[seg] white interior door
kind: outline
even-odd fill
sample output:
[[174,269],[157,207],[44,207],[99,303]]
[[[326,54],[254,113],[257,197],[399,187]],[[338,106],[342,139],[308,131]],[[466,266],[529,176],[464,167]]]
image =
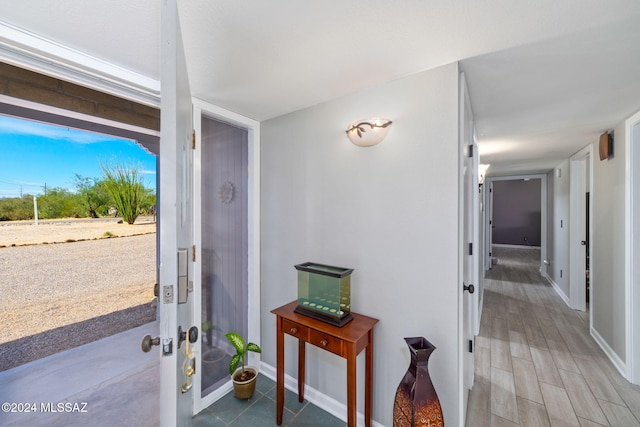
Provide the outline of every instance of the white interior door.
[[572,157],[570,164],[570,208],[571,218],[569,231],[570,239],[569,249],[570,251],[570,288],[569,297],[572,309],[586,311],[586,292],[585,288],[586,272],[586,215],[585,196],[587,189],[586,181],[587,167],[587,158],[585,153],[581,152]]
[[487,270],[492,268],[493,264],[492,250],[493,238],[493,227],[494,229],[493,220],[493,181],[489,181],[488,186],[487,198],[488,200],[486,212],[487,222],[488,225],[486,230],[487,232],[487,259],[488,265]]
[[187,332],[194,324],[194,297],[190,294],[188,285],[193,276],[192,249],[192,143],[192,104],[180,29],[176,0],[164,0],[161,11],[162,41],[161,60],[161,128],[159,178],[159,207],[158,214],[160,247],[159,252],[159,304],[161,367],[160,396],[160,426],[191,426],[193,394],[192,372],[187,372],[188,364],[197,369],[199,363],[186,361],[188,342],[180,342],[179,328]]
[[475,158],[478,154],[473,140],[473,119],[464,74],[461,74],[460,83],[460,119],[459,128],[460,152],[463,157],[461,164],[461,183],[462,187],[460,205],[461,212],[460,219],[462,223],[460,229],[461,236],[460,243],[460,258],[462,278],[463,283],[459,284],[460,291],[462,317],[461,322],[461,341],[460,346],[462,370],[461,375],[461,419],[465,418],[469,390],[473,387],[474,371],[474,342],[473,325],[476,315],[476,306],[475,297],[473,244],[475,235],[474,230],[474,217],[477,213],[474,203],[474,197],[477,192],[477,170]]

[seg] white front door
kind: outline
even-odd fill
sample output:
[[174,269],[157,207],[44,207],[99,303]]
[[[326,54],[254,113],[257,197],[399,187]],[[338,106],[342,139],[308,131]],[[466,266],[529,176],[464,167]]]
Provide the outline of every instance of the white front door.
[[159,225],[159,300],[161,371],[160,392],[160,426],[190,426],[193,410],[193,369],[198,369],[199,361],[191,363],[186,362],[188,342],[182,340],[178,330],[187,331],[194,326],[194,298],[188,285],[193,279],[192,194],[192,105],[177,9],[176,0],[166,0],[162,2],[161,19],[162,32],[161,69],[161,119],[159,199],[158,219]]

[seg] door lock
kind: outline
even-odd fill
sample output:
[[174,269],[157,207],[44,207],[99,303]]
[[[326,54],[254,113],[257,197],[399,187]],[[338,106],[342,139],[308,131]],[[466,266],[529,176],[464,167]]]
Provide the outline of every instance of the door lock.
[[471,294],[473,294],[475,292],[475,288],[473,284],[469,284],[468,286],[464,285],[464,282],[463,284],[463,291],[467,291]]
[[188,339],[189,337],[189,343],[194,343],[197,341],[198,337],[198,328],[195,326],[193,326],[186,331],[183,331],[181,326],[179,326],[178,333],[178,348],[180,348],[183,341],[184,342],[187,338],[187,333],[189,334]]

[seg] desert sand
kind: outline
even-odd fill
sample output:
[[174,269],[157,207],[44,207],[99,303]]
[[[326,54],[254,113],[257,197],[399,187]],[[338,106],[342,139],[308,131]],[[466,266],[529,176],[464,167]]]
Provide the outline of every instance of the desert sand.
[[38,226],[24,222],[0,222],[0,353],[0,371],[7,369],[153,321],[157,312],[152,304],[154,284],[156,280],[156,225],[151,218],[141,218],[135,225],[117,224],[118,220],[62,220],[41,222]]
[[0,222],[0,247],[29,245],[47,243],[57,243],[129,236],[156,233],[156,224],[151,217],[139,217],[134,224],[118,223],[120,218],[75,219],[40,220],[37,226],[33,221],[14,221]]

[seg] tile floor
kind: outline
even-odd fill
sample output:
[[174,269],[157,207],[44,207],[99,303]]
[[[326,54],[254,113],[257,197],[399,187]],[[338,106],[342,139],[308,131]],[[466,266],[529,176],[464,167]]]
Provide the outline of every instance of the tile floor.
[[[234,398],[232,391],[194,417],[193,427],[241,427],[276,426],[276,395],[275,382],[261,374],[257,381],[256,392],[250,400],[245,401]],[[285,389],[285,405],[282,427],[344,427],[346,423],[308,402],[298,402],[297,394]]]
[[[154,427],[159,426],[159,352],[144,353],[139,349],[142,338],[145,334],[158,335],[158,324],[153,322],[113,336],[50,356],[24,365],[0,372],[0,402],[8,402],[36,404],[36,412],[0,412],[0,426],[61,427],[109,426]],[[275,382],[260,374],[255,395],[250,401],[241,401],[228,394],[194,417],[193,426],[275,426]],[[299,403],[296,394],[286,390],[283,426],[345,427],[344,422],[306,401]],[[54,409],[58,402],[67,403],[78,403],[80,412],[43,412],[40,405],[53,404]]]
[[531,249],[518,250],[494,248],[499,263],[490,271],[485,282],[484,304],[480,333],[476,338],[475,383],[469,397],[466,427],[502,426],[585,426],[640,427],[640,387],[631,384],[622,377],[589,334],[589,313],[571,310],[538,272],[540,253]]
[[[589,335],[589,313],[571,310],[540,276],[534,259],[540,255],[534,251],[503,253],[495,251],[499,261],[487,278],[480,335],[476,339],[475,386],[470,393],[467,420],[467,427],[504,426],[603,426],[640,427],[640,387],[629,384],[617,371]],[[145,333],[157,334],[157,325],[153,323],[136,329],[0,373],[0,400],[20,402],[88,402],[87,414],[0,414],[0,425],[59,426],[158,426],[158,357],[140,352],[139,343]],[[240,401],[229,394],[194,417],[194,426],[275,426],[275,382],[260,375],[255,396],[250,401]],[[308,402],[299,403],[295,393],[286,390],[284,426],[308,426],[321,427],[344,426],[343,422]]]

